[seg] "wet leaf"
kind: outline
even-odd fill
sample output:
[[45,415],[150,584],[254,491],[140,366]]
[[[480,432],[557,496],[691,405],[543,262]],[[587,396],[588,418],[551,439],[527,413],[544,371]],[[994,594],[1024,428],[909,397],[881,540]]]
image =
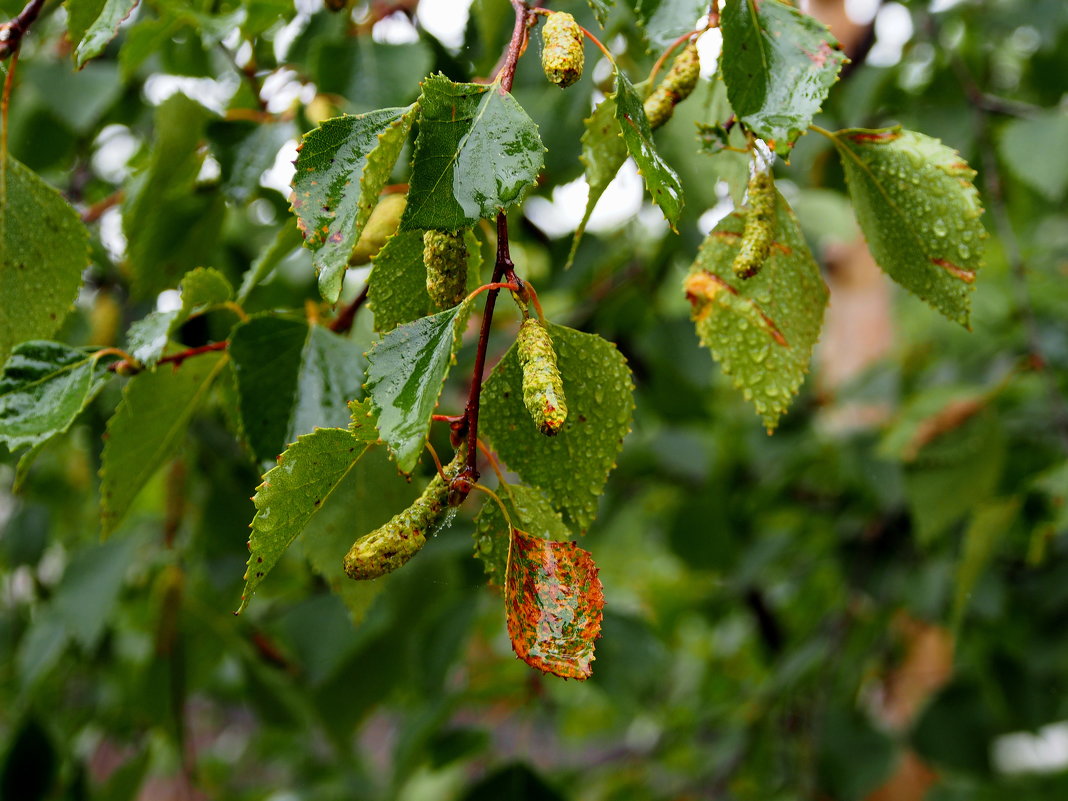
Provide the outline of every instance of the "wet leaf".
[[44,341],[29,341],[16,346],[0,375],[0,440],[12,451],[25,446],[33,447],[68,429],[78,415],[93,399],[113,375],[106,370],[107,362],[92,358],[93,349],[75,348],[59,343]]
[[679,218],[683,203],[682,190],[678,175],[662,158],[656,148],[652,138],[652,132],[644,110],[642,98],[624,74],[616,70],[616,118],[628,151],[635,161],[654,202],[660,207],[673,229]]
[[479,219],[494,217],[498,211],[513,206],[535,182],[543,164],[544,149],[536,125],[512,96],[501,90],[499,84],[488,85],[452,82],[439,73],[423,81],[419,135],[416,142],[408,202],[402,222],[402,229],[427,228],[455,231],[475,224]]
[[703,243],[685,283],[698,336],[735,385],[755,407],[769,430],[774,429],[804,380],[828,300],[828,292],[791,209],[777,192],[774,240],[766,263],[757,275],[748,279],[737,278],[731,266],[740,248],[747,210],[736,211],[720,222]]
[[787,156],[797,138],[805,132],[820,108],[846,59],[839,44],[823,23],[780,0],[727,0],[722,12],[721,23],[723,34],[722,72],[731,105],[740,120],[781,155]]
[[263,250],[245,273],[237,293],[236,302],[243,304],[254,289],[265,280],[282,261],[301,246],[303,239],[298,227],[291,221],[280,227],[274,240]]
[[[571,541],[573,535],[564,523],[560,514],[552,506],[546,494],[537,488],[519,485],[503,485],[497,491],[509,514],[512,524],[545,539],[561,542]],[[474,544],[475,556],[481,560],[489,583],[503,590],[511,529],[498,504],[491,498],[487,498],[475,521]]]
[[229,348],[236,379],[242,429],[254,456],[261,461],[271,461],[301,434],[310,433],[315,427],[342,427],[349,422],[348,402],[361,396],[366,360],[359,345],[320,326],[297,320],[266,315],[254,317],[233,330]]
[[482,432],[489,438],[500,457],[528,483],[547,492],[552,502],[578,530],[584,531],[596,516],[598,499],[630,427],[634,405],[632,377],[626,361],[613,344],[598,336],[551,324],[547,326],[557,353],[557,361],[569,407],[568,418],[560,432],[551,438],[541,434],[523,403],[522,374],[514,344],[497,365],[483,387],[480,418]]
[[983,210],[972,180],[975,174],[957,153],[931,137],[898,128],[875,130],[851,129],[836,132],[834,140],[841,156],[855,213],[876,262],[890,277],[950,319],[968,327],[971,295],[976,272],[981,267],[985,235],[980,219]]
[[208,353],[186,361],[177,369],[172,367],[140,373],[131,378],[124,389],[122,400],[107,425],[101,465],[101,520],[103,536],[107,536],[120,525],[140,491],[156,471],[178,451],[193,414],[208,393],[213,382],[228,361],[226,353]]
[[588,3],[599,25],[603,27],[608,14],[611,8],[614,4],[614,0],[587,0]]
[[369,353],[366,389],[379,417],[379,432],[397,461],[398,468],[405,473],[410,473],[418,461],[428,433],[432,415],[462,335],[471,304],[464,302],[453,308],[395,328],[378,341]]
[[188,319],[221,306],[232,298],[233,290],[228,280],[214,268],[198,268],[186,274],[180,285],[181,305],[179,309],[163,312],[153,312],[131,325],[127,335],[127,350],[136,360],[149,367],[156,364],[170,340],[171,335],[181,327]]
[[[244,611],[258,585],[342,483],[360,460],[374,445],[362,441],[351,431],[344,429],[322,428],[298,438],[278,459],[278,464],[265,474],[253,500],[257,511],[250,525],[252,532],[249,542],[250,555],[245,576],[245,584],[238,613]],[[344,553],[337,555],[339,565]]]
[[707,14],[709,6],[707,0],[629,0],[639,24],[642,28],[652,50],[664,48],[691,29],[702,14]]
[[417,105],[402,108],[388,108],[356,116],[347,115],[328,120],[302,138],[293,185],[292,206],[305,237],[305,244],[313,253],[313,264],[319,276],[319,289],[323,298],[332,303],[338,299],[349,258],[389,176],[405,142],[416,114]]
[[513,529],[505,592],[507,627],[515,653],[532,667],[565,678],[586,679],[592,674],[595,640],[599,637],[604,597],[596,566],[589,553],[572,542],[555,542],[542,539],[518,529]]
[[49,336],[57,329],[77,296],[83,269],[89,264],[87,232],[76,213],[61,195],[18,161],[8,157],[0,167],[0,299],[0,363],[6,360],[16,343]]
[[120,24],[128,18],[138,4],[138,0],[65,0],[68,16],[68,28],[70,41],[74,45],[73,56],[77,68],[81,69],[89,60],[102,54],[107,46],[117,34]]

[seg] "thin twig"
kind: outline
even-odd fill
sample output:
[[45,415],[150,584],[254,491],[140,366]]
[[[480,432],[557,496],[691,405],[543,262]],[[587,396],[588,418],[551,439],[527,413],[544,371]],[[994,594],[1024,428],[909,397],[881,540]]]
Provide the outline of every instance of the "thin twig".
[[356,298],[346,307],[337,316],[329,325],[329,330],[341,334],[346,333],[350,331],[354,322],[356,314],[359,309],[367,300],[369,293],[369,284],[367,284]]
[[0,61],[17,53],[23,38],[37,18],[44,4],[44,0],[30,0],[20,13],[13,19],[0,26]]
[[[228,341],[221,341],[189,349],[160,358],[156,363],[157,365],[169,363],[173,364],[176,370],[187,359],[210,352],[222,351],[228,348]],[[145,370],[144,366],[135,361],[125,359],[109,364],[107,370],[125,375],[131,375]]]
[[95,222],[108,210],[124,201],[124,194],[123,190],[119,189],[88,207],[81,215],[82,223],[89,224]]

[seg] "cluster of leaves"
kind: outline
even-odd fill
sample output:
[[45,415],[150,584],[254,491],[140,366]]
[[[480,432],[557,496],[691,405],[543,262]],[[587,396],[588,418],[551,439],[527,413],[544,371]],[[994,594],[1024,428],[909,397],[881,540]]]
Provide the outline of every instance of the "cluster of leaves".
[[[845,59],[826,27],[779,0],[727,0],[720,11],[720,66],[657,132],[643,108],[658,80],[635,81],[708,10],[708,3],[594,0],[573,12],[617,50],[594,97],[594,68],[563,94],[522,58],[510,93],[489,77],[512,31],[513,9],[501,0],[476,0],[459,54],[424,32],[410,44],[378,43],[361,20],[376,7],[308,14],[278,0],[191,3],[68,1],[65,17],[48,7],[24,45],[0,180],[3,220],[0,433],[18,492],[0,542],[12,571],[0,627],[13,659],[0,670],[12,689],[2,793],[39,798],[59,785],[109,798],[130,797],[189,747],[189,697],[209,698],[212,711],[248,704],[258,722],[241,730],[243,779],[214,747],[204,748],[196,781],[226,797],[256,797],[260,763],[318,796],[417,797],[434,777],[460,792],[468,767],[494,748],[462,712],[496,697],[523,716],[527,685],[500,645],[503,628],[524,661],[558,675],[587,678],[601,632],[592,687],[537,685],[554,699],[556,732],[581,731],[584,757],[596,738],[618,737],[631,768],[588,775],[582,797],[674,796],[712,785],[749,797],[864,797],[908,751],[945,770],[944,798],[996,787],[985,750],[997,734],[1063,718],[1028,694],[1050,683],[1058,652],[1031,664],[1026,655],[1064,606],[1050,594],[1066,525],[1064,451],[1045,431],[1064,382],[1063,291],[1024,289],[1030,335],[1022,337],[1002,256],[974,283],[986,247],[974,174],[956,151],[910,128],[936,131],[971,159],[988,145],[903,101],[896,71],[863,70],[840,105],[829,94]],[[882,434],[828,435],[801,389],[825,311],[821,242],[851,229],[850,206],[880,268],[951,321],[968,326],[977,285],[976,337],[908,307],[899,358],[876,367],[845,400],[890,403],[896,415]],[[487,348],[492,369],[481,388],[478,434],[508,470],[473,515],[475,552],[450,530],[395,576],[358,584],[341,570],[348,545],[407,507],[434,466],[422,453],[456,446],[436,411],[461,412]],[[468,332],[485,293],[438,312],[426,288],[423,231],[465,231],[467,290],[489,282],[508,224],[516,273],[539,287],[569,410],[562,432],[546,438],[526,411],[514,311],[502,308],[477,343]],[[974,636],[962,642],[959,674],[909,730],[893,730],[871,702],[873,674],[889,686],[906,616],[971,632],[967,620],[1015,622],[1032,610],[1016,637]],[[1006,211],[1011,226],[1065,191],[1067,171],[1053,152],[1042,169],[1028,156],[1063,129],[1063,113],[1036,110],[997,128],[996,153],[1021,200]],[[672,232],[636,223],[615,241],[582,236],[595,206],[630,157]],[[580,163],[590,192],[575,238],[553,242],[529,225],[523,202],[578,177]],[[565,797],[525,768],[504,766],[465,797]],[[353,730],[379,724],[399,727],[388,776],[351,758]],[[232,86],[221,112],[176,93],[151,107],[141,97],[169,75]],[[54,773],[45,763],[92,728],[100,749],[129,749],[113,776],[71,755]],[[350,269],[378,209],[407,186],[405,209],[365,269]],[[290,200],[259,182],[283,144],[304,130]],[[1065,255],[1052,216],[1024,227],[1046,281]],[[952,61],[986,58],[970,33],[927,80],[924,97],[958,93]],[[773,440],[764,437],[696,348],[699,340],[770,431],[792,404],[797,411]],[[263,77],[315,82],[315,96],[286,109],[268,103]],[[779,158],[768,227],[741,193]],[[696,218],[718,202],[715,178],[725,180],[735,205],[699,243]],[[766,238],[751,278],[732,268],[754,232]],[[297,748],[277,731],[320,732],[332,756]],[[265,599],[239,624],[222,613],[257,589]],[[128,165],[108,167],[109,140],[140,148]],[[1052,107],[1054,91],[1029,75],[1030,102]],[[1021,369],[1005,353],[1022,356],[1045,355],[1044,375]],[[42,761],[37,791],[24,784],[26,755]],[[243,525],[252,518],[251,554],[242,591]],[[72,651],[93,668],[80,680],[63,666]],[[78,699],[61,725],[42,712]],[[477,593],[483,570],[505,602]],[[571,540],[585,531],[600,568]],[[567,775],[565,743],[549,760]],[[163,746],[130,732],[159,731]],[[979,25],[966,8],[953,21]]]

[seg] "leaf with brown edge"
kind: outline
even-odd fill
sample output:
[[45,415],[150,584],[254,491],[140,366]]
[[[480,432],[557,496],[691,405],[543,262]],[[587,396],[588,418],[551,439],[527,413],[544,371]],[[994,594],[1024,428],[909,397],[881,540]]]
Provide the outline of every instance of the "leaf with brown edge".
[[507,571],[505,598],[507,626],[513,649],[520,658],[533,667],[560,677],[584,680],[592,674],[595,641],[600,635],[604,597],[596,566],[590,554],[572,542],[557,542],[541,539],[519,529],[513,529]]

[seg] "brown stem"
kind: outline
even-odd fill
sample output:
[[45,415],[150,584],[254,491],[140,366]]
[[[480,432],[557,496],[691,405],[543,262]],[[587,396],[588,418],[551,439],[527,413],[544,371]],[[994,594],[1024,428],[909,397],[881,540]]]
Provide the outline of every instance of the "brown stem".
[[[228,348],[228,341],[222,341],[188,349],[160,358],[155,364],[173,363],[176,370],[186,359],[207,353],[225,350]],[[144,366],[128,360],[121,360],[109,364],[107,370],[126,375],[130,375],[143,371]]]
[[512,36],[506,51],[504,61],[497,73],[496,78],[500,80],[502,90],[508,93],[511,89],[518,60],[526,45],[526,33],[531,14],[530,6],[522,0],[511,0],[512,5],[515,12],[515,22]]
[[341,334],[348,333],[351,329],[357,312],[362,305],[366,302],[369,292],[369,284],[367,284],[356,298],[344,309],[339,314],[329,325],[329,330]]
[[13,19],[0,26],[0,60],[5,59],[17,52],[23,38],[37,18],[44,4],[44,0],[30,0],[20,13]]
[[95,222],[109,209],[123,202],[124,198],[123,190],[119,189],[88,207],[81,215],[82,223],[89,224]]

